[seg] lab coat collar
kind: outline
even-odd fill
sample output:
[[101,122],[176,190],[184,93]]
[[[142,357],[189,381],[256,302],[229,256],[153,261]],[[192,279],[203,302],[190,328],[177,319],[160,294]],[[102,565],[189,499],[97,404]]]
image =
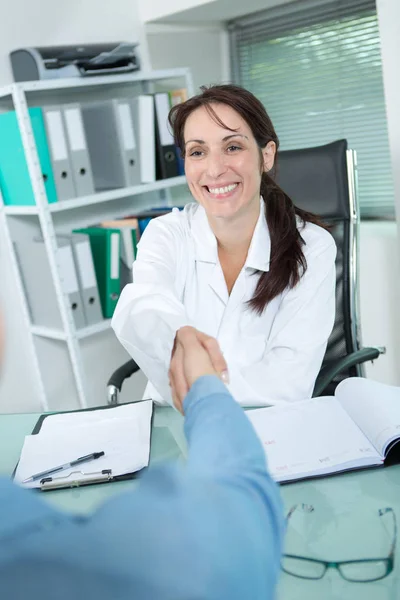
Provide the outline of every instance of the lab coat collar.
[[[260,198],[260,214],[253,235],[245,264],[245,268],[250,268],[259,271],[268,271],[269,267],[271,246],[270,236],[265,213],[265,204],[261,196]],[[206,213],[203,207],[198,205],[194,213],[192,223],[192,234],[195,245],[196,260],[217,264],[218,260],[217,242],[214,234],[209,224]]]
[[245,267],[260,271],[269,271],[271,244],[269,229],[267,224],[265,210],[265,204],[263,198],[260,196],[260,213],[253,235],[245,264]]
[[201,205],[197,205],[194,212],[191,227],[191,231],[195,246],[195,250],[196,260],[213,263],[217,263],[218,261],[217,240],[209,224],[205,210]]

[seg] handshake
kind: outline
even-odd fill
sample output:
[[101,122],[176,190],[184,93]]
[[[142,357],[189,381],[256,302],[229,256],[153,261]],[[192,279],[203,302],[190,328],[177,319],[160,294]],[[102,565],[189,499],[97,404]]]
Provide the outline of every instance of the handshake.
[[183,409],[182,407],[184,399],[193,383],[200,377],[206,375],[216,375],[220,377],[224,383],[228,383],[228,374],[227,365],[216,339],[203,333],[192,327],[188,326],[184,326],[177,331],[171,356],[171,361],[169,371],[169,380],[175,407],[183,414]]

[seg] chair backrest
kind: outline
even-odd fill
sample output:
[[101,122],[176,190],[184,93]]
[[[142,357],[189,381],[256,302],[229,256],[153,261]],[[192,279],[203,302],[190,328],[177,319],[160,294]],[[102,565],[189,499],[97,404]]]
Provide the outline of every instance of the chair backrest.
[[[347,140],[339,140],[327,145],[290,151],[282,151],[279,155],[276,177],[277,182],[299,208],[319,215],[324,223],[329,227],[337,246],[336,273],[336,314],[334,327],[329,340],[321,372],[336,360],[358,349],[357,316],[356,252],[358,233],[358,209],[355,191],[355,174],[350,159],[352,154],[347,148]],[[361,375],[359,368],[353,367],[338,376],[325,393],[333,393],[335,387],[345,377]]]

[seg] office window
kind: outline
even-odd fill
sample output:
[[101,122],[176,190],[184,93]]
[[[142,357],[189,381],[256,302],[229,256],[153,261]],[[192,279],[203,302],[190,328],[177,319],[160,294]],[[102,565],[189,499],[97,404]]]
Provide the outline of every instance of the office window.
[[264,104],[274,124],[283,150],[307,147],[328,143],[340,138],[347,138],[350,148],[357,150],[359,189],[361,215],[365,217],[394,215],[394,196],[389,149],[383,85],[379,34],[375,3],[370,0],[337,1],[307,7],[306,3],[296,3],[265,11],[230,23],[231,55],[234,81],[252,91]]

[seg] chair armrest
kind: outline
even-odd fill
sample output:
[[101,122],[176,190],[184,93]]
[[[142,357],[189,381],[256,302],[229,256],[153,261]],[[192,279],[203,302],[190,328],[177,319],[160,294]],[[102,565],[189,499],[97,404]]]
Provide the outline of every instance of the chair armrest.
[[380,354],[385,353],[385,348],[375,347],[370,347],[366,348],[363,348],[344,357],[336,361],[323,372],[316,382],[313,394],[313,397],[321,396],[325,389],[334,378],[344,370],[356,365],[378,358]]
[[118,400],[118,394],[121,390],[123,382],[132,375],[140,369],[136,362],[132,359],[131,359],[125,363],[113,372],[107,383],[107,396],[109,404],[117,404]]

